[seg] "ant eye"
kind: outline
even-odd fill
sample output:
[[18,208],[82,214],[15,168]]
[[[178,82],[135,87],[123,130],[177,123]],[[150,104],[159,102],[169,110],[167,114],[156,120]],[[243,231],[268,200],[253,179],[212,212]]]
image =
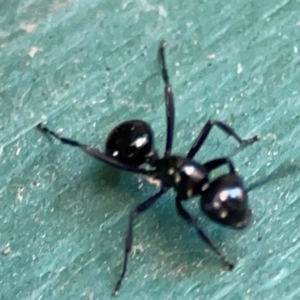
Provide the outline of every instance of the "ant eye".
[[251,211],[248,207],[247,194],[244,188],[242,179],[236,174],[233,173],[221,176],[214,180],[210,185],[203,193],[201,204],[202,210],[213,220],[221,224],[241,229],[246,227],[248,225],[251,215]]
[[153,136],[152,131],[149,125],[143,121],[137,120],[130,120],[122,123],[113,129],[109,135],[106,142],[106,154],[114,158],[123,163],[137,166],[149,161],[154,154],[153,147]]

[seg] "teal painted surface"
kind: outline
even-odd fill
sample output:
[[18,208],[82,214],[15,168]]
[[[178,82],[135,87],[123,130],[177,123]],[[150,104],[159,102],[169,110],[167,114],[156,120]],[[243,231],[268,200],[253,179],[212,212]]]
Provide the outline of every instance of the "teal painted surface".
[[300,127],[299,61],[300,1],[196,1],[184,4],[180,1],[34,1],[9,1],[0,3],[0,201],[0,248],[10,253],[0,256],[0,299],[108,299],[121,270],[125,227],[130,210],[154,193],[157,188],[142,178],[104,166],[76,150],[52,141],[33,128],[41,121],[64,134],[103,149],[106,136],[115,125],[126,119],[141,118],[153,125],[158,149],[163,149],[165,134],[163,91],[156,51],[161,38],[168,41],[167,60],[176,100],[176,131],[174,153],[185,153],[207,119],[216,118],[231,124],[244,138],[259,133],[262,141],[243,150],[216,129],[197,157],[200,162],[229,154],[251,188],[250,202],[254,212],[253,224],[247,230],[238,232],[218,226],[209,221],[199,212],[197,199],[187,205],[218,245],[238,265],[233,272],[226,272],[217,258],[196,235],[176,214],[172,193],[168,193],[159,203],[136,222],[133,254],[129,263],[128,275],[121,289],[120,299],[300,299],[299,237]]

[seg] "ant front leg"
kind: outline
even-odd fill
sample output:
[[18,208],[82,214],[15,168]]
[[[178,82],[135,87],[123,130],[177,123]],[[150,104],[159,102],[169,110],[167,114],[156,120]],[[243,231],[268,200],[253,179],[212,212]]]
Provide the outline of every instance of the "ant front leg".
[[128,256],[132,248],[133,234],[133,222],[140,214],[144,212],[152,206],[168,189],[164,188],[162,188],[158,193],[149,198],[149,199],[138,206],[130,213],[128,229],[127,229],[125,246],[124,257],[123,267],[122,272],[116,285],[113,294],[112,292],[112,296],[118,296],[119,292],[119,290],[123,281],[127,268]]
[[224,254],[216,247],[214,243],[211,239],[202,229],[198,227],[197,220],[194,218],[183,208],[181,199],[177,197],[176,200],[176,207],[179,214],[185,221],[197,231],[198,235],[205,243],[209,245],[212,250],[220,257],[226,267],[230,270],[234,269],[234,264],[228,260]]
[[252,138],[247,139],[243,139],[235,132],[233,128],[223,122],[215,120],[209,120],[205,125],[196,139],[187,156],[187,158],[192,159],[200,149],[203,144],[207,138],[213,126],[217,126],[219,128],[228,135],[233,137],[233,138],[237,140],[238,143],[248,145],[253,143],[259,140],[259,138],[257,135],[252,137]]
[[147,175],[153,175],[153,172],[140,168],[128,165],[123,164],[111,157],[103,153],[102,153],[97,149],[88,146],[88,145],[84,144],[72,139],[61,137],[56,133],[40,123],[35,127],[39,130],[44,133],[49,134],[63,143],[71,146],[80,148],[83,151],[94,158],[110,165],[119,169],[135,173]]
[[161,60],[162,66],[162,76],[165,86],[164,90],[165,92],[166,117],[167,121],[167,131],[166,144],[164,157],[169,156],[170,156],[172,148],[173,139],[174,131],[174,122],[175,116],[174,100],[172,88],[170,84],[169,79],[168,72],[165,60],[165,52],[166,42],[162,41],[160,45],[159,51],[159,55]]

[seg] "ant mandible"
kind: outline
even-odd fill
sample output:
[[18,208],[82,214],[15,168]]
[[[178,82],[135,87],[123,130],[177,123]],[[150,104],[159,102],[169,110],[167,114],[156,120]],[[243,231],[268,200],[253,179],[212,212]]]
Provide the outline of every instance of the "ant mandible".
[[[125,249],[122,272],[111,296],[118,296],[127,268],[128,256],[132,248],[133,234],[133,222],[139,215],[147,210],[165,193],[171,188],[174,188],[177,194],[175,202],[178,214],[191,226],[195,229],[200,238],[218,255],[228,269],[232,270],[235,266],[218,249],[210,238],[197,224],[197,220],[184,209],[181,202],[196,196],[201,196],[200,201],[201,208],[206,215],[215,222],[238,229],[244,228],[248,225],[251,215],[251,211],[248,206],[247,193],[244,187],[242,178],[237,173],[231,160],[226,157],[218,158],[202,164],[195,161],[194,157],[202,146],[214,125],[228,135],[233,137],[238,143],[247,145],[259,140],[258,135],[248,139],[242,139],[231,127],[224,123],[216,120],[209,120],[202,129],[186,156],[171,155],[174,131],[174,121],[175,115],[173,94],[169,79],[165,58],[165,52],[166,42],[162,41],[159,48],[159,55],[162,66],[162,77],[164,84],[167,126],[167,135],[164,155],[161,159],[154,148],[153,133],[151,127],[145,122],[141,120],[131,120],[122,123],[112,130],[106,141],[105,153],[74,140],[60,136],[42,124],[37,125],[38,130],[51,135],[65,144],[79,148],[90,156],[119,169],[152,177],[161,181],[161,189],[157,193],[136,207],[129,215],[129,223],[126,235]],[[211,171],[223,165],[228,166],[229,173],[222,175],[211,181],[209,177]],[[150,168],[141,168],[142,164],[148,164]]]

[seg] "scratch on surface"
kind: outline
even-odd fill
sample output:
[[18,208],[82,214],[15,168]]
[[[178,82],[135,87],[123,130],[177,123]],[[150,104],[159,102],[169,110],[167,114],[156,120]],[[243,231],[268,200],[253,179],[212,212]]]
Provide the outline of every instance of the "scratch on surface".
[[24,298],[24,300],[41,299],[43,298],[43,293],[46,289],[55,285],[59,278],[60,274],[61,273],[54,273],[56,272],[52,273],[52,276],[47,279],[46,283],[43,284],[38,286],[37,288],[32,290],[30,296]]
[[67,1],[59,3],[56,3],[52,6],[50,11],[52,12],[56,12],[60,10],[73,3],[73,0],[67,0]]
[[[265,119],[259,123],[258,123],[252,128],[252,132],[254,132],[258,131],[259,128],[261,128],[270,121],[270,117],[271,119],[279,109],[281,109],[282,106],[286,105],[286,103],[285,101],[281,101],[275,108],[268,112],[268,113]],[[263,139],[266,137],[273,139],[276,139],[273,137],[276,137],[277,138],[275,134],[273,133],[269,133],[269,134],[263,137],[260,138]]]
[[31,89],[31,87],[29,87],[23,94],[20,99],[20,103],[22,103],[24,99]]
[[273,288],[275,286],[281,282],[281,281],[287,277],[289,273],[288,269],[284,268],[280,270],[280,272],[269,280],[264,283],[262,287],[262,290],[269,289]]
[[238,282],[236,282],[229,285],[227,285],[222,289],[218,291],[218,292],[213,295],[212,299],[217,300],[222,299],[227,295],[229,295],[232,290],[238,285]]
[[194,290],[196,290],[200,285],[201,287],[201,282],[198,282],[192,285],[185,291],[184,296],[185,297],[191,292]]
[[285,256],[284,254],[281,258],[281,260],[284,260],[290,256],[300,248],[300,242],[297,243],[297,244],[286,251]]
[[273,9],[270,10],[270,11],[263,15],[263,19],[267,19],[275,14],[290,2],[290,0],[284,0],[283,2],[277,5],[274,5]]
[[289,300],[289,299],[293,300],[296,299],[295,296],[299,296],[300,294],[300,288],[295,289],[297,290],[292,290],[294,291],[287,296],[285,296],[285,300]]
[[209,40],[207,45],[211,45],[212,44],[220,38],[220,37],[225,35],[225,34],[228,30],[229,26],[227,25],[228,26],[223,26],[221,30],[219,30],[216,34],[212,36],[211,40]]
[[0,155],[1,153],[1,148],[4,148],[15,142],[20,139],[21,136],[25,134],[29,131],[33,129],[34,129],[34,128],[30,126],[19,132],[19,134],[13,135],[15,136],[11,139],[2,144],[0,150]]
[[[42,121],[46,120],[45,119],[45,117],[42,117],[43,120],[39,119],[37,119],[37,124],[32,125],[31,123],[30,126],[27,127],[22,130],[19,130],[18,133],[13,133],[13,137],[9,140],[8,140],[0,146],[0,156],[1,154],[1,148],[4,148],[20,139],[20,137],[32,130],[35,130],[35,126]],[[67,108],[71,106],[71,104],[67,104],[63,106],[53,110],[51,112],[48,116],[48,119],[50,119],[55,115],[58,113],[63,113]]]
[[8,173],[6,175],[3,179],[4,180],[0,180],[0,187],[1,185],[0,193],[4,192],[7,188],[9,188],[11,181],[22,173],[25,167],[27,166],[36,158],[35,153],[30,153],[32,154],[29,154],[20,166],[16,167],[13,169]]
[[[120,63],[119,62],[118,67],[114,68],[115,73],[116,72],[119,72],[123,70],[123,69],[131,64],[137,60],[140,56],[142,52],[142,50],[141,50],[134,52],[137,54],[133,55],[132,54],[132,58],[128,60],[124,63]],[[106,57],[105,59],[107,60],[115,53],[120,50],[124,49],[124,47],[134,41],[135,37],[128,39],[124,42],[119,44],[115,47],[110,48],[110,52],[109,53]],[[144,30],[140,30],[137,34],[137,36],[141,36],[145,34]],[[144,44],[144,47],[149,47],[150,43],[146,44]],[[120,79],[121,82],[124,79]]]

